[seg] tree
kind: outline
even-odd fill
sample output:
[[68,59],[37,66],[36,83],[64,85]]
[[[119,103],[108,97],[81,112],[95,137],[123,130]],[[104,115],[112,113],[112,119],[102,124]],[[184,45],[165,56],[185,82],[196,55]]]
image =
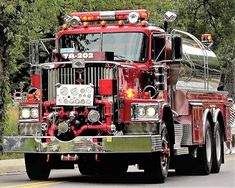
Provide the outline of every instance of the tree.
[[214,49],[217,55],[220,62],[223,76],[224,80],[220,80],[225,84],[224,88],[229,91],[229,95],[235,100],[234,87],[235,75],[230,71],[232,66],[234,66],[235,56],[235,19],[234,11],[235,9],[235,0],[180,0],[181,4],[178,10],[178,21],[177,26],[186,30],[198,37],[203,33],[212,33],[214,37]]
[[23,82],[26,89],[29,84],[28,46],[30,41],[49,36],[55,37],[56,33],[62,24],[64,16],[72,12],[87,11],[109,10],[132,9],[144,8],[148,10],[150,14],[149,21],[161,26],[163,25],[163,15],[168,10],[172,10],[176,12],[178,16],[177,21],[170,25],[189,32],[198,37],[203,33],[211,32],[214,35],[215,45],[214,49],[217,53],[225,74],[225,78],[224,82],[230,93],[234,98],[234,85],[229,78],[231,78],[230,73],[226,70],[233,65],[235,57],[234,53],[235,35],[235,17],[233,11],[235,8],[235,0],[151,0],[147,1],[139,0],[88,0],[53,0],[49,1],[45,0],[0,0],[0,73],[1,77],[0,82],[0,101],[2,100],[3,104],[0,103],[0,128],[4,118],[3,111],[4,105],[8,103],[10,94],[12,90],[19,89],[19,83]]

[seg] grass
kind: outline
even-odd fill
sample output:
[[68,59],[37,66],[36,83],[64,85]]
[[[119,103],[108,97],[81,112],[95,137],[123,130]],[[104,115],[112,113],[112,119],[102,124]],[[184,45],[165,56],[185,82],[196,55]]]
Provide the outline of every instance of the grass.
[[4,153],[1,155],[0,153],[0,160],[14,159],[18,159],[23,158],[23,153]]
[[[4,136],[14,136],[18,134],[18,122],[19,110],[18,106],[8,105],[7,109],[6,120],[4,124],[4,128],[3,133]],[[23,153],[3,153],[2,156],[0,152],[0,160],[13,159],[23,158]]]
[[6,120],[4,124],[4,128],[3,135],[6,136],[14,136],[12,135],[16,136],[18,133],[18,122],[19,110],[18,106],[8,105],[7,109]]

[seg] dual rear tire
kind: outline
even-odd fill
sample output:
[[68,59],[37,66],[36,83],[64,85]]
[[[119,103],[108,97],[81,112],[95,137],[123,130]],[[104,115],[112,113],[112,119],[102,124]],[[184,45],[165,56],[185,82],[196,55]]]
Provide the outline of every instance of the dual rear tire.
[[222,133],[220,125],[218,121],[215,124],[213,128],[212,128],[209,120],[207,120],[205,126],[205,135],[204,133],[205,140],[205,144],[201,147],[197,148],[197,156],[198,157],[194,158],[190,155],[187,155],[179,157],[176,161],[175,169],[177,174],[193,174],[204,175],[208,175],[211,173],[219,173],[222,162],[223,156],[223,140]]

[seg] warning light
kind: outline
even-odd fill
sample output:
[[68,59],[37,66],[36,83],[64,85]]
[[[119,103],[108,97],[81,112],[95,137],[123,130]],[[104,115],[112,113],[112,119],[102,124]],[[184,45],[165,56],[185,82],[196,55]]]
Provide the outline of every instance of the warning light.
[[134,89],[130,88],[126,90],[126,97],[129,98],[133,98],[135,96],[135,92]]
[[213,40],[213,38],[211,34],[202,34],[201,39],[201,41],[208,42],[212,42]]
[[202,34],[201,38],[201,42],[205,45],[209,47],[211,47],[213,44],[213,39],[212,34]]

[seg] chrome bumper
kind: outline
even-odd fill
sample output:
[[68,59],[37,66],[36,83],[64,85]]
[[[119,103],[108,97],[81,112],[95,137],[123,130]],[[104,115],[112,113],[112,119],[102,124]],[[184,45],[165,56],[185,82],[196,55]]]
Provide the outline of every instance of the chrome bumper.
[[[64,142],[59,140],[55,137],[43,136],[15,136],[3,137],[3,146],[4,152],[12,152],[35,153],[39,153],[37,152],[44,153],[144,153],[160,151],[161,149],[161,135],[141,135],[131,136],[99,136],[95,137],[81,136],[74,138],[73,140]],[[46,143],[41,141],[46,139],[50,139],[51,141]]]

